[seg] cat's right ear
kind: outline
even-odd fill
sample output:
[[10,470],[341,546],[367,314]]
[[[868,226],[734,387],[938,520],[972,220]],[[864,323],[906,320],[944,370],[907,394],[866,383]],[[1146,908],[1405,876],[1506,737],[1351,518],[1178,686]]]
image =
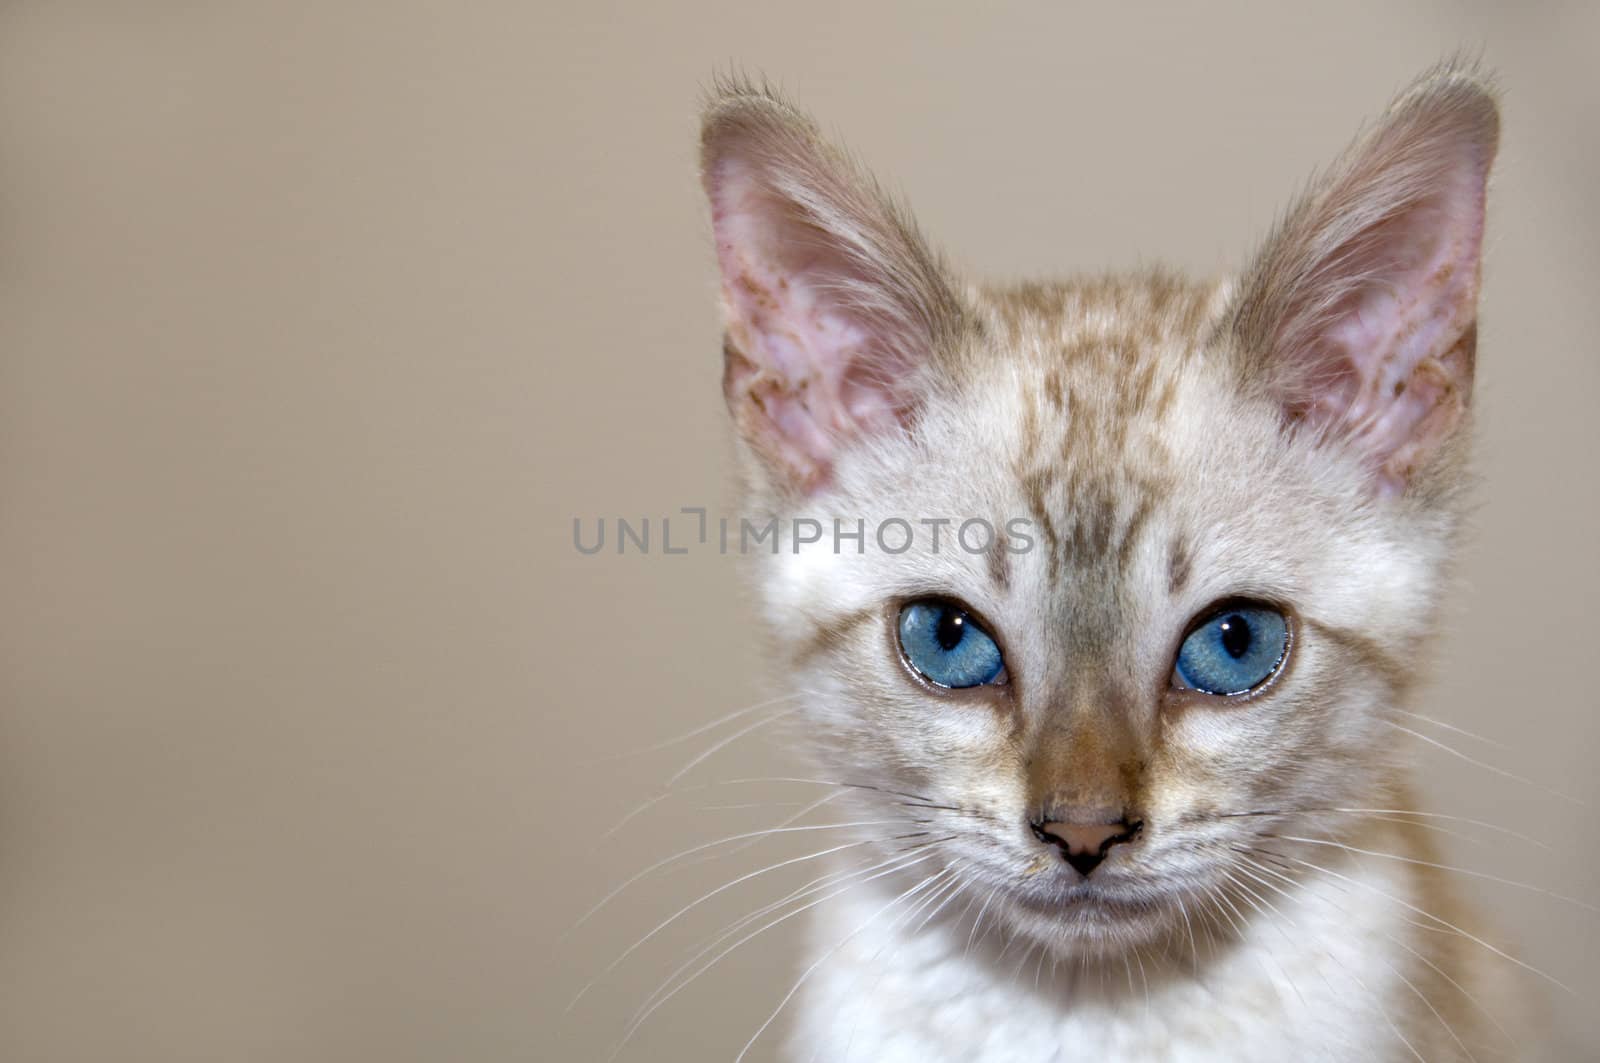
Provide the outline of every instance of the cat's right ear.
[[820,137],[813,122],[768,91],[736,83],[718,90],[705,111],[702,133],[702,177],[711,208],[726,316],[724,390],[731,416],[780,489],[806,494],[826,487],[839,454],[854,442],[879,433],[904,430],[916,412],[927,361],[958,325],[959,311],[953,286],[909,219],[853,161]]

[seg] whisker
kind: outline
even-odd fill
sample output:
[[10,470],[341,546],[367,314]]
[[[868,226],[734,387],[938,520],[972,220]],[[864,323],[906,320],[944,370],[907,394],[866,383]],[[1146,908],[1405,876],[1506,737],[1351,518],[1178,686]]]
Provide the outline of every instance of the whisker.
[[[890,959],[897,954],[907,937],[913,936],[926,926],[927,922],[945,908],[949,900],[959,895],[965,884],[959,873],[960,863],[951,865],[949,869],[953,874],[947,882],[909,913],[898,917],[890,927],[888,937],[900,939],[895,944],[894,951],[890,953]],[[898,928],[928,905],[928,901],[937,899],[942,894],[946,895],[910,935],[899,936]],[[846,1042],[841,1059],[842,1063],[847,1063],[851,1057],[854,1038],[859,1026],[860,1015],[859,1011]],[[876,995],[877,988],[887,973],[889,964],[885,963],[871,986],[866,993],[864,999],[873,999]],[[887,943],[876,951],[867,965],[876,965]]]
[[669,788],[681,779],[697,766],[739,739],[775,721],[802,710],[805,706],[802,704],[770,714],[737,730],[712,744],[709,748],[692,758],[667,779],[666,784]]
[[1385,934],[1389,940],[1412,955],[1435,972],[1453,987],[1482,1014],[1514,1048],[1518,1043],[1493,1014],[1472,994],[1438,965],[1421,953],[1395,938]]
[[933,797],[902,790],[897,790],[857,781],[818,779],[803,777],[767,777],[730,780],[721,785],[751,782],[773,782],[832,786],[863,790],[906,799],[922,803],[916,807],[938,808],[978,815],[986,815],[979,810],[935,803]]
[[1192,922],[1187,907],[1180,893],[1176,898],[1184,923],[1188,940],[1191,950],[1191,962],[1197,971],[1199,962],[1198,949],[1194,935]]
[[[1458,991],[1502,1034],[1510,1044],[1515,1045],[1516,1041],[1493,1014],[1473,995],[1445,971],[1423,954],[1392,935],[1379,931],[1380,935],[1393,944],[1406,951],[1431,969]],[[1243,862],[1265,872],[1270,870],[1246,855],[1247,851],[1234,846],[1235,851],[1242,855]],[[1319,900],[1349,917],[1349,911],[1326,896],[1316,895]],[[1251,874],[1251,877],[1281,893],[1285,892]],[[1421,929],[1434,929],[1412,920],[1406,921]],[[1467,1051],[1463,1044],[1463,1051]]]
[[646,876],[686,857],[738,841],[778,834],[855,828],[885,825],[903,825],[907,822],[920,822],[901,820],[870,820],[834,824],[785,826],[741,833],[698,845],[658,861],[633,875],[603,897],[571,925],[563,934],[568,934],[582,926],[616,897]]
[[904,891],[875,912],[865,921],[806,968],[799,978],[781,1000],[778,1006],[759,1027],[736,1056],[734,1063],[740,1063],[761,1035],[775,1020],[795,994],[816,970],[855,937],[866,929],[882,914],[946,875],[952,874],[952,869],[946,868],[923,879],[921,883]]
[[[874,872],[895,870],[915,863],[913,852],[899,852],[886,859],[873,861],[864,866],[829,873],[740,919],[705,943],[675,967],[635,1010],[625,1027],[625,1035],[614,1050],[619,1052],[652,1012],[658,1000],[662,1003],[718,962],[740,944],[772,928],[804,908],[785,913],[719,953],[718,949],[741,934],[746,929],[792,903],[814,897],[825,900],[844,891],[818,897],[842,883],[847,891],[855,878],[864,881]],[[714,953],[718,953],[702,967],[686,975],[697,963]]]
[[[1292,948],[1297,944],[1278,923],[1268,916],[1269,912],[1288,923],[1288,917],[1269,900],[1257,893],[1244,883],[1232,878],[1235,870],[1256,878],[1242,868],[1230,868],[1224,873],[1241,892],[1244,899],[1254,908],[1264,921],[1275,927]],[[1270,958],[1281,976],[1298,998],[1303,1008],[1309,1011],[1309,1007],[1298,986],[1279,961],[1269,951],[1264,954]]]
[[1508,750],[1513,747],[1504,742],[1469,731],[1457,726],[1430,716],[1399,708],[1395,706],[1389,706],[1388,710],[1489,745]]
[[637,950],[688,912],[735,886],[764,874],[792,865],[825,857],[832,854],[875,843],[873,839],[864,839],[843,844],[812,853],[784,860],[740,876],[710,891],[677,911],[636,941],[609,963],[574,996],[565,1011],[570,1012],[589,990]]
[[636,818],[674,795],[673,790],[664,790],[645,800],[626,813],[615,823],[600,834],[590,850],[591,854],[599,851],[612,837],[623,829]]
[[627,1025],[623,1038],[610,1057],[614,1059],[632,1036],[652,1014],[705,972],[742,945],[794,917],[865,883],[896,872],[937,855],[930,847],[937,843],[926,842],[907,853],[898,854],[877,867],[872,874],[827,893],[766,923],[721,951],[708,962],[668,990],[667,986],[685,970],[703,957],[704,952],[692,958],[669,975],[663,986],[650,996]]
[[1387,719],[1381,719],[1380,722],[1414,737],[1468,763],[1517,782],[1582,808],[1589,807],[1585,802],[1525,777],[1477,759],[1452,747],[1445,743]]
[[[1230,846],[1230,848],[1252,866],[1264,873],[1269,874],[1290,886],[1298,888],[1302,885],[1301,881],[1279,869],[1252,859],[1252,856],[1277,855],[1249,849],[1239,846]],[[1279,888],[1280,893],[1288,900],[1290,896]]]
[[1467,940],[1520,967],[1576,997],[1576,992],[1556,978],[1446,920],[1375,887],[1317,864],[1294,857],[1284,857],[1308,868],[1344,881],[1371,892],[1457,933]]
[[[1261,916],[1263,921],[1278,931],[1292,950],[1297,944],[1288,934],[1279,923],[1268,916],[1262,905],[1277,915],[1280,920],[1295,925],[1275,906],[1234,877],[1234,871],[1243,869],[1229,868],[1224,871],[1225,880],[1240,892],[1241,897]],[[1281,980],[1287,983],[1300,1001],[1303,1008],[1309,1008],[1297,985],[1277,958],[1268,950],[1262,950],[1263,966],[1268,959],[1277,970]],[[1278,982],[1267,972],[1276,994]],[[1228,905],[1238,911],[1230,900]],[[1238,913],[1241,920],[1245,918],[1243,913]]]
[[1511,837],[1547,851],[1552,848],[1549,844],[1531,836],[1493,822],[1461,816],[1397,808],[1321,807],[1251,810],[1212,814],[1212,818],[1278,817],[1303,814],[1331,813],[1417,817],[1425,819],[1433,819],[1473,826]]
[[1211,892],[1213,902],[1219,901],[1227,904],[1228,908],[1232,910],[1232,914],[1222,908],[1221,904],[1217,904],[1217,911],[1226,918],[1238,939],[1242,940],[1245,936],[1243,923],[1235,921],[1235,914],[1242,921],[1244,917],[1218,887],[1213,886]]
[[1408,864],[1455,873],[1533,892],[1576,906],[1590,912],[1600,914],[1600,908],[1592,904],[1560,894],[1543,887],[1478,871],[1395,854],[1366,849],[1335,841],[1287,835],[1269,834],[1263,836],[1294,842],[1336,848],[1352,853],[1392,860]]
[[1492,822],[1462,816],[1403,809],[1379,809],[1341,808],[1328,810],[1331,811],[1406,816],[1440,820],[1474,826],[1508,836],[1545,850],[1550,850],[1552,846],[1535,837]]
[[730,713],[671,738],[641,748],[580,762],[579,767],[591,767],[664,750],[753,713],[814,692],[799,690],[766,700]]
[[1481,849],[1491,843],[1459,830],[1433,823],[1405,818],[1401,816],[1378,813],[1364,813],[1365,817],[1378,822],[1395,824],[1425,830],[1453,838],[1466,845]]
[[[911,937],[919,934],[928,924],[935,917],[942,911],[949,901],[959,895],[963,884],[958,872],[949,882],[954,886],[945,894],[943,888],[936,895],[944,894],[944,898],[937,906],[932,908],[911,932]],[[950,865],[950,870],[957,872],[966,864],[958,862]]]
[[[773,778],[748,778],[706,783],[683,787],[663,787],[661,791],[636,806],[600,835],[590,852],[598,851],[604,843],[624,828],[636,818],[671,797],[696,792],[728,786],[758,783],[787,782],[819,782],[815,780],[803,780],[777,777]],[[846,787],[850,784],[832,784],[839,787]]]
[[884,859],[873,853],[864,863],[858,863],[850,867],[831,870],[813,878],[777,900],[770,902],[735,920],[712,937],[710,941],[701,943],[702,948],[708,944],[713,947],[721,942],[729,939],[747,927],[789,904],[817,894],[851,878],[884,865]]
[[997,884],[990,892],[980,908],[968,937],[963,955],[964,962],[970,955],[975,937],[990,904],[1001,889],[1001,885]]
[[[822,796],[804,805],[797,811],[783,819],[777,826],[788,827],[803,819],[812,812],[840,798],[850,791],[844,789],[837,789],[833,792]],[[762,837],[747,839],[728,850],[728,855],[736,854],[760,842]]]
[[[1426,1063],[1413,1045],[1404,1036],[1394,1022],[1382,1000],[1371,988],[1330,951],[1322,949],[1322,955],[1334,963],[1365,992],[1377,1008],[1391,1032],[1397,1037],[1416,1058]],[[1264,872],[1269,872],[1269,869],[1253,860],[1246,854],[1250,851],[1236,846],[1229,846],[1236,852],[1244,856],[1244,861],[1251,864]],[[1267,881],[1251,875],[1258,883],[1273,890],[1287,900],[1293,900],[1285,890]],[[1272,871],[1270,873],[1283,877],[1292,885],[1299,885],[1294,880],[1282,875],[1278,872]],[[1279,911],[1279,916],[1292,926],[1296,925]],[[1324,974],[1323,981],[1333,993],[1333,988]],[[1337,909],[1344,911],[1341,906],[1333,905]],[[1266,854],[1258,851],[1258,856]],[[1320,898],[1328,903],[1327,898]]]
[[696,958],[704,957],[721,944],[732,939],[744,930],[790,904],[818,895],[826,890],[884,866],[887,861],[869,859],[866,863],[832,871],[816,877],[776,901],[770,902],[739,918],[706,941],[699,942],[693,958],[680,966],[679,972]]
[[[717,944],[734,936],[742,929],[790,903],[818,893],[850,878],[884,865],[887,861],[880,863],[870,859],[867,864],[833,871],[813,879],[777,901],[772,902],[740,918],[721,932],[700,952],[702,956]],[[903,842],[930,837],[933,832],[925,830],[893,836],[885,840]],[[913,852],[925,844],[940,844],[951,839],[955,835],[947,835],[914,845],[901,845],[897,853]],[[873,839],[880,842],[886,839]]]
[[1148,980],[1139,950],[1135,949],[1133,953],[1135,961],[1138,967],[1145,998],[1145,1012],[1146,1022],[1150,1021],[1151,1003]]
[[803,802],[792,801],[790,802],[744,802],[711,804],[699,806],[699,811],[726,811],[756,809],[768,809],[791,808],[801,806]]

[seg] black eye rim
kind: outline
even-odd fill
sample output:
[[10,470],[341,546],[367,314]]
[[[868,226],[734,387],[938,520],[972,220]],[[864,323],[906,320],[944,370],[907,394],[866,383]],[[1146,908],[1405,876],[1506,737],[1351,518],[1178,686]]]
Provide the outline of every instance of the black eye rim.
[[[942,697],[1003,699],[1009,702],[1014,678],[1014,672],[1008,647],[997,627],[980,611],[959,598],[944,592],[930,591],[925,593],[909,593],[892,598],[887,604],[884,624],[892,655],[899,663],[903,671],[920,691]],[[996,679],[991,682],[968,687],[950,687],[937,683],[922,673],[909,659],[900,641],[899,622],[905,607],[919,603],[935,604],[962,611],[994,642],[1001,655],[1001,669]]]
[[[1285,603],[1268,598],[1245,595],[1230,595],[1214,601],[1197,612],[1183,628],[1168,652],[1169,666],[1165,677],[1167,698],[1195,703],[1236,704],[1254,700],[1276,687],[1290,669],[1298,639],[1300,623],[1296,612]],[[1225,614],[1247,608],[1272,611],[1284,620],[1285,630],[1283,650],[1273,668],[1262,680],[1244,691],[1218,694],[1191,687],[1181,687],[1174,683],[1178,668],[1178,658],[1184,644],[1195,632]]]

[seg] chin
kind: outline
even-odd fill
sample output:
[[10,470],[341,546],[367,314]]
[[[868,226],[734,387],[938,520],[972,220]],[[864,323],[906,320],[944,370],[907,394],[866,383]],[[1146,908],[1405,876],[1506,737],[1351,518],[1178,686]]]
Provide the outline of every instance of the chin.
[[1045,882],[1029,882],[1007,893],[1008,922],[1017,930],[1061,955],[1088,958],[1108,958],[1168,939],[1181,922],[1177,891],[1147,884],[1123,883],[1069,882],[1053,878]]

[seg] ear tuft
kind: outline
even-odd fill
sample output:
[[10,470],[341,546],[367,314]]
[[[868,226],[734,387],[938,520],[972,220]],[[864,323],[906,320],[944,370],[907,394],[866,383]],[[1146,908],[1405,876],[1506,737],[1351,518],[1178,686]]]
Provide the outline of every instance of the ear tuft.
[[1463,423],[1472,387],[1486,183],[1498,141],[1498,114],[1487,80],[1471,68],[1450,62],[1429,73],[1399,97],[1376,127],[1358,141],[1283,219],[1247,276],[1231,322],[1245,374],[1281,404],[1289,421],[1350,443],[1370,462],[1380,492],[1399,494]]
[[730,79],[719,82],[705,112],[702,131],[702,177],[710,203],[722,284],[726,326],[724,392],[739,431],[785,487],[811,491],[825,484],[841,451],[853,441],[907,424],[918,402],[924,366],[959,321],[959,308],[943,270],[904,212],[846,155],[822,139],[813,122],[766,87]]

